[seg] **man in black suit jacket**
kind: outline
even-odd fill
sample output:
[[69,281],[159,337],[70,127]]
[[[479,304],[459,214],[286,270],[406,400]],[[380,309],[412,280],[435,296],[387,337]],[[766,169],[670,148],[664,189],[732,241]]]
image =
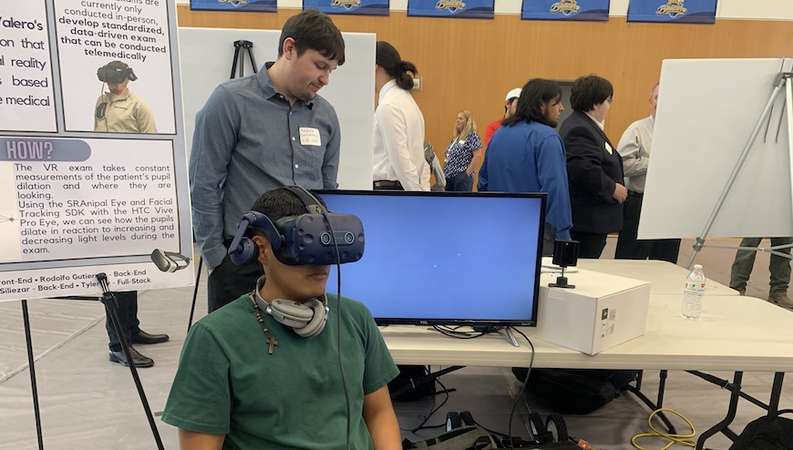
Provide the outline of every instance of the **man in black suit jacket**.
[[581,243],[579,255],[584,258],[599,258],[605,245],[607,234],[620,231],[623,224],[622,204],[627,198],[621,157],[605,133],[603,126],[613,95],[613,88],[609,80],[593,75],[576,79],[571,91],[571,105],[574,111],[561,126],[560,135],[565,143],[573,220],[572,238]]

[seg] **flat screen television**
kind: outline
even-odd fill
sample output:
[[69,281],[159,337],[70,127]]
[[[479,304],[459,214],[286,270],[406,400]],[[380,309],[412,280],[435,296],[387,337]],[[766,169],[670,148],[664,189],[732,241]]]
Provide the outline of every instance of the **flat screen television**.
[[[537,301],[546,196],[542,194],[504,193],[431,193],[425,192],[316,190],[332,212],[356,214],[363,221],[365,240],[364,256],[360,261],[342,266],[342,295],[360,301],[367,306],[378,324],[453,324],[521,326],[536,326]],[[334,266],[328,281],[328,292],[337,293],[336,269]]]

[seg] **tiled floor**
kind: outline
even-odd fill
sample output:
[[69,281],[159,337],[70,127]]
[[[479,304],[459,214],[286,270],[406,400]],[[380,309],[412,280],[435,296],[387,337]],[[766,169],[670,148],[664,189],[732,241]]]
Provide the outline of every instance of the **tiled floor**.
[[[40,300],[29,302],[46,449],[156,449],[128,370],[107,362],[103,308],[98,302]],[[37,448],[20,303],[0,303],[0,449],[30,449]],[[145,330],[170,333],[171,342],[142,349],[158,363],[154,368],[139,371],[149,401],[155,413],[163,408],[185,334],[192,288],[144,292],[140,299],[140,319]],[[505,432],[514,396],[520,388],[509,370],[471,367],[443,377],[444,385],[458,390],[451,394],[448,403],[429,421],[430,425],[442,423],[447,411],[470,410],[484,426]],[[633,396],[622,396],[591,415],[567,418],[571,433],[588,439],[600,450],[628,449],[630,436],[647,428],[647,411]],[[726,410],[727,392],[685,373],[672,372],[668,381],[666,404],[689,417],[700,430],[718,421]],[[699,259],[709,277],[726,284],[734,251],[705,249]],[[406,429],[414,427],[434,405],[433,399],[397,405],[401,426]],[[759,254],[748,294],[759,297],[767,295],[768,255]],[[744,376],[744,388],[763,399],[770,390],[771,374],[750,373]],[[759,408],[742,402],[735,427],[739,431],[748,421],[761,415]],[[157,420],[166,449],[177,449],[176,430]],[[654,398],[657,374],[645,373],[644,392]],[[782,407],[793,407],[793,385],[788,381],[782,400]],[[727,438],[717,437],[708,442],[710,448],[727,449],[729,445]],[[197,317],[205,315],[205,293],[199,293]],[[521,409],[521,420],[512,424],[516,431],[525,436],[522,426],[525,410]],[[686,263],[690,245],[684,243],[680,261]],[[614,243],[611,239],[603,257],[612,257]],[[425,431],[418,436],[430,436],[436,431]],[[780,314],[790,314],[793,326],[793,313],[780,309]],[[716,374],[726,378],[732,374]]]

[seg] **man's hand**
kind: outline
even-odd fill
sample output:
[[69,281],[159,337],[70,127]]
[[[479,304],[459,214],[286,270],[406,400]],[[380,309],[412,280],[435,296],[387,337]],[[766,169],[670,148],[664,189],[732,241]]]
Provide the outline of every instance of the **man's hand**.
[[615,189],[613,194],[613,198],[619,203],[624,203],[628,196],[628,192],[624,185],[617,183],[615,185]]

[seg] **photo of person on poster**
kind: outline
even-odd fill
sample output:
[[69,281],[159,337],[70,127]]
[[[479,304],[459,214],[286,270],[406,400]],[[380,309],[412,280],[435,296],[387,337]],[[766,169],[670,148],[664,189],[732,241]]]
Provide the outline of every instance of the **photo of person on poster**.
[[[98,68],[97,77],[103,84],[103,92],[96,102],[94,118],[94,131],[101,132],[126,133],[157,133],[154,117],[150,107],[128,88],[129,81],[134,81],[138,79],[131,67],[124,62],[116,60]],[[108,91],[104,92],[104,84],[107,84]]]

